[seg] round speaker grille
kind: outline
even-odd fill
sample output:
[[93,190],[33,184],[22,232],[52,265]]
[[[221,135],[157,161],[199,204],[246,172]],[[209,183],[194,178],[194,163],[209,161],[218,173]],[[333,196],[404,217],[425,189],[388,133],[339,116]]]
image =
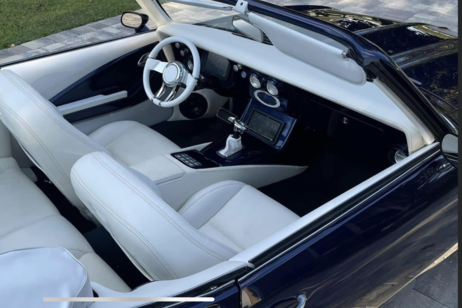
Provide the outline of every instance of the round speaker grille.
[[201,117],[206,113],[208,106],[207,101],[204,96],[201,95],[197,93],[192,93],[184,102],[180,104],[180,111],[183,115],[184,116],[189,119],[197,119]]

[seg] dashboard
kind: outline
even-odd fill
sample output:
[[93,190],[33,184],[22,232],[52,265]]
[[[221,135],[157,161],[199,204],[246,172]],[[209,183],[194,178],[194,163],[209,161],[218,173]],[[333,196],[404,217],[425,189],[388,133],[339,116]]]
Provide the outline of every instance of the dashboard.
[[[288,114],[288,100],[286,90],[290,90],[290,85],[286,85],[282,82],[274,78],[230,60],[217,54],[198,48],[201,60],[201,73],[198,88],[202,87],[212,89],[224,96],[233,97],[233,96],[242,97],[249,99],[247,106],[242,115],[241,119],[247,124],[250,129],[248,133],[258,139],[270,146],[276,149],[282,149],[289,137],[296,122],[296,119]],[[186,45],[179,43],[175,43],[174,50],[175,59],[183,64],[187,69],[191,74],[193,66],[191,53]]]
[[[201,76],[199,82],[198,88],[206,88],[213,89],[217,91],[225,92],[223,96],[235,96],[232,94],[244,94],[250,98],[256,100],[267,107],[276,109],[284,112],[287,108],[288,99],[284,93],[284,89],[289,87],[282,82],[274,78],[230,60],[220,55],[204,50],[198,48],[201,59]],[[193,66],[193,60],[189,49],[183,44],[179,43],[175,43],[174,50],[175,59],[183,64],[191,74]]]
[[[402,131],[395,131],[395,129],[339,104],[274,77],[220,55],[198,48],[201,59],[201,74],[198,87],[211,89],[223,96],[244,99],[247,106],[240,119],[252,129],[246,132],[277,150],[281,150],[287,143],[290,136],[295,130],[295,125],[317,131],[335,131],[333,137],[347,140],[351,145],[362,140],[353,137],[370,131],[371,135],[378,134],[384,134],[383,144],[388,146],[389,139],[395,143],[408,144]],[[192,66],[190,53],[186,46],[179,44],[173,48],[176,61],[182,62],[189,71]],[[331,95],[336,95],[339,91],[333,91]],[[338,129],[332,130],[335,125]],[[285,71],[281,71],[282,76]]]

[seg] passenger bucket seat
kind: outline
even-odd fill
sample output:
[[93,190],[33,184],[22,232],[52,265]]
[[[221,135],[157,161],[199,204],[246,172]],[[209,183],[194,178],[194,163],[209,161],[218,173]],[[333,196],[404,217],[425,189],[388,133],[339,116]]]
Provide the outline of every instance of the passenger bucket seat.
[[77,195],[107,230],[136,266],[151,280],[165,280],[185,277],[201,271],[229,259],[241,251],[246,249],[297,220],[299,216],[249,185],[235,181],[225,181],[216,183],[199,191],[190,198],[178,212],[163,201],[159,191],[152,181],[149,185],[130,169],[115,160],[105,153],[97,152],[83,156],[74,166],[71,173],[71,179]]
[[125,164],[143,173],[149,166],[148,161],[154,157],[178,151],[179,147],[169,140],[153,130],[139,123],[131,121],[125,121],[115,122],[102,127],[88,136],[84,134],[68,122],[54,105],[43,97],[34,89],[17,75],[10,70],[0,70],[0,118],[16,139],[29,157],[48,177],[73,205],[80,209],[84,217],[91,218],[90,212],[77,197],[71,184],[70,175],[71,168],[79,158],[86,154],[96,151],[106,152]]

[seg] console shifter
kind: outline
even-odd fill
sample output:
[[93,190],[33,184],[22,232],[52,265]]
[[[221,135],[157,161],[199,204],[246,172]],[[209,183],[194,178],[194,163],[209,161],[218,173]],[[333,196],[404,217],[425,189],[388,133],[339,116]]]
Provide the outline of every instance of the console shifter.
[[243,149],[241,135],[247,130],[247,126],[241,121],[233,114],[224,109],[218,109],[217,116],[221,119],[229,123],[234,125],[233,134],[229,135],[226,141],[226,145],[224,149],[218,151],[219,156],[228,157],[238,152]]

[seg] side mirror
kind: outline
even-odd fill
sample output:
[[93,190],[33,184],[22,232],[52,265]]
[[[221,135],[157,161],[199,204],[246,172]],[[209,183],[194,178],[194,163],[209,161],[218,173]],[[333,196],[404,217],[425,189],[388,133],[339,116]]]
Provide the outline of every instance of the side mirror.
[[126,12],[122,14],[121,19],[121,24],[126,27],[129,28],[137,30],[137,31],[143,29],[148,21],[149,21],[149,17],[147,15],[134,12]]
[[443,139],[441,143],[441,147],[443,154],[448,161],[456,168],[458,168],[458,137],[454,135],[450,134],[447,134]]

